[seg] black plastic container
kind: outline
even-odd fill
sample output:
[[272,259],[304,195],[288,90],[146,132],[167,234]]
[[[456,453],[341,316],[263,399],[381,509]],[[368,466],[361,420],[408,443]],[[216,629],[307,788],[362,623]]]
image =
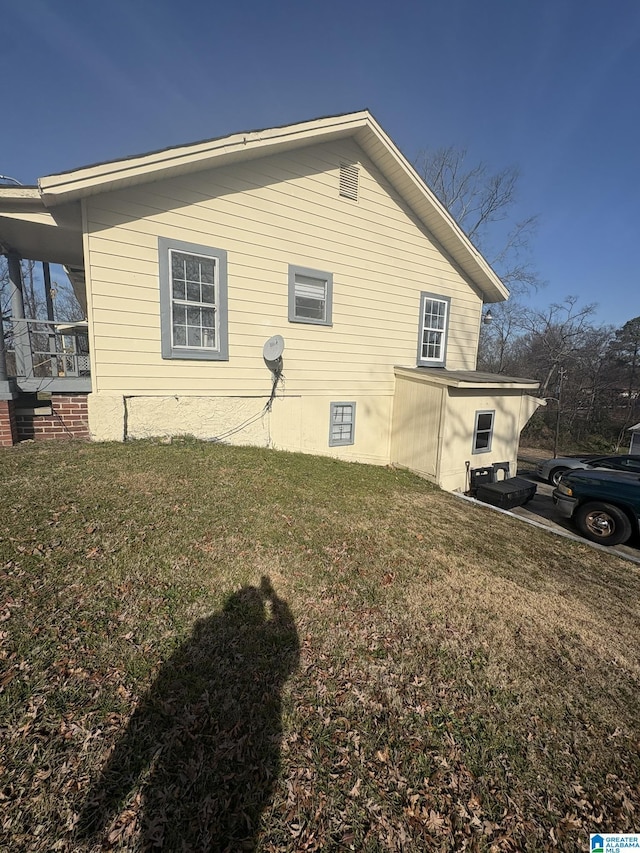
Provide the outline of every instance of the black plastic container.
[[494,483],[478,485],[475,497],[482,501],[503,509],[510,509],[525,504],[535,496],[537,485],[522,477],[513,477]]

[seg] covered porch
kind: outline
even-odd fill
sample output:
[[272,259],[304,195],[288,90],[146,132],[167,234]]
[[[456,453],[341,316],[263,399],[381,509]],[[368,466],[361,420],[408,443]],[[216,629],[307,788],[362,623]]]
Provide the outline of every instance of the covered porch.
[[[0,252],[6,259],[6,279],[0,313],[0,445],[11,445],[22,439],[67,436],[88,437],[88,429],[81,413],[86,411],[86,396],[92,389],[87,320],[69,322],[55,316],[50,264],[63,264],[79,303],[86,313],[82,242],[79,211],[70,206],[54,216],[45,208],[37,187],[0,187]],[[29,316],[25,308],[25,291],[22,260],[41,263],[44,304],[39,316]]]

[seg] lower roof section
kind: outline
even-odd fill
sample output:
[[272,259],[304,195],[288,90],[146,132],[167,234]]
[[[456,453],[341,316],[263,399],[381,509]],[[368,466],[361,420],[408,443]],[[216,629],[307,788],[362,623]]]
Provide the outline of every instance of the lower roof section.
[[0,253],[14,252],[24,259],[54,263],[79,267],[83,266],[83,244],[80,209],[79,205],[67,205],[53,213],[46,209],[37,188],[25,187],[0,187]]
[[394,375],[432,384],[438,384],[468,390],[485,390],[489,389],[504,390],[523,390],[533,394],[539,389],[539,382],[530,379],[500,375],[478,371],[450,370],[443,368],[425,368],[419,367],[409,368],[401,366],[394,366]]

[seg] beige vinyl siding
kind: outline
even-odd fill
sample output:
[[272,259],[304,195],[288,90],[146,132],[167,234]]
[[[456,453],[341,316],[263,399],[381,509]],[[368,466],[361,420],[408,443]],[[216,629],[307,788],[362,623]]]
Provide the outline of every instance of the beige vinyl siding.
[[393,410],[390,457],[391,463],[418,473],[434,482],[438,482],[439,470],[439,457],[441,452],[443,424],[446,411],[446,388],[403,376],[397,376]]
[[[262,360],[262,343],[276,332],[285,338],[284,367],[287,393],[350,398],[355,394],[392,396],[394,388],[393,364],[415,366],[421,290],[451,297],[447,368],[474,369],[481,301],[475,289],[432,241],[409,209],[351,139],[212,170],[85,199],[87,282],[90,293],[95,391],[110,394],[152,394],[267,395],[271,380]],[[158,269],[158,236],[225,250],[228,254],[229,362],[163,360],[161,356]],[[333,327],[288,323],[288,264],[332,272],[334,284]],[[339,164],[359,164],[359,200],[355,202],[339,197]]]
[[[499,462],[510,462],[512,475],[517,471],[517,456],[520,432],[541,401],[527,394],[523,388],[488,388],[460,389],[438,382],[435,376],[415,370],[410,373],[397,371],[392,422],[390,456],[390,463],[407,468],[437,483],[444,489],[464,491],[469,488],[469,468],[481,468]],[[473,453],[473,439],[477,412],[494,412],[491,446],[490,452]]]
[[[444,443],[441,460],[440,481],[444,489],[468,488],[466,469],[467,461],[470,468],[482,468],[497,462],[509,462],[514,475],[517,469],[517,455],[520,431],[527,419],[521,424],[521,412],[524,400],[532,400],[520,390],[503,390],[499,393],[466,391],[448,387],[445,429],[451,440]],[[480,411],[494,411],[491,447],[489,452],[474,453],[472,448],[476,414]]]

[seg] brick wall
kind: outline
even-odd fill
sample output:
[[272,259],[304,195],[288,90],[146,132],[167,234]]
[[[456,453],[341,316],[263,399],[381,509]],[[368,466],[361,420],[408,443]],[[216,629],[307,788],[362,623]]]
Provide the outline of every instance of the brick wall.
[[70,395],[52,394],[51,405],[39,404],[37,408],[30,410],[17,408],[16,420],[18,440],[33,439],[37,440],[76,439],[89,439],[87,404],[87,394]]
[[13,446],[17,440],[17,427],[15,411],[15,405],[13,400],[0,400],[0,446]]

